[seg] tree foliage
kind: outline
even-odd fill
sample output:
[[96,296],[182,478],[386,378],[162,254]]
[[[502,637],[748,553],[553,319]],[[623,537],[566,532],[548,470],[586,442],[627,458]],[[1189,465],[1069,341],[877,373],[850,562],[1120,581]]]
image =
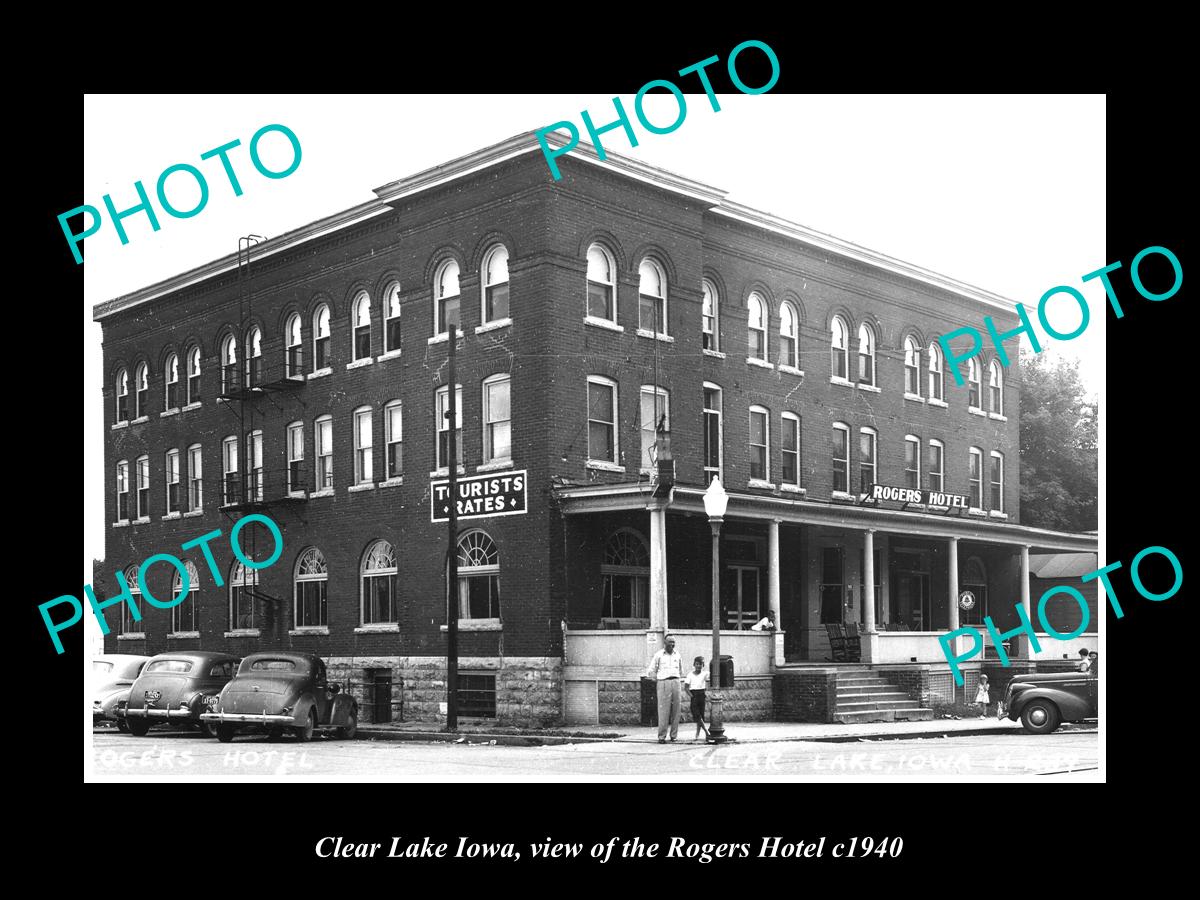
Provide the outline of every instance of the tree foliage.
[[1097,446],[1098,404],[1096,399],[1088,397],[1079,373],[1078,361],[1044,353],[1022,354],[1020,361],[1022,383],[1020,400],[1021,520],[1023,524],[1063,531],[1079,532],[1096,530],[1098,526],[1098,485]]

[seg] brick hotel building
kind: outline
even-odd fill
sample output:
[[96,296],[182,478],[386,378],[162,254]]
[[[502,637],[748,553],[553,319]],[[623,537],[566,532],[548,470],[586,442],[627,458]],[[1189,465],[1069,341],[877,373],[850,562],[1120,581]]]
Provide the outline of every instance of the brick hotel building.
[[[193,574],[190,595],[171,611],[144,606],[142,622],[112,606],[106,651],[136,653],[203,648],[242,653],[280,646],[319,653],[365,705],[363,720],[436,719],[445,712],[446,524],[432,519],[431,487],[447,476],[448,322],[459,316],[456,398],[460,477],[524,473],[523,509],[462,519],[458,544],[462,713],[518,723],[638,721],[638,677],[669,627],[687,658],[710,654],[710,534],[701,495],[715,473],[731,495],[720,547],[723,647],[738,671],[727,717],[830,720],[911,715],[954,693],[937,635],[990,614],[1003,630],[1019,624],[1013,605],[1029,598],[1030,553],[1095,552],[1096,536],[1053,533],[1019,524],[1019,368],[999,365],[992,348],[962,368],[968,384],[957,388],[935,337],[990,314],[1002,330],[1018,325],[1011,301],[729,201],[720,189],[583,145],[558,160],[563,179],[552,181],[533,135],[524,135],[375,190],[376,199],[95,308],[103,333],[107,558],[95,567],[97,594],[115,594],[115,573],[219,527],[224,536],[212,544],[224,584],[218,586],[198,548],[183,554]],[[258,573],[241,567],[227,543],[233,522],[251,512],[267,513],[283,530],[283,557]],[[873,483],[967,495],[967,510],[865,499]],[[1094,633],[1070,643],[1016,639],[1017,671],[1071,658]],[[154,566],[147,586],[160,599],[179,591],[170,566]],[[674,458],[674,490],[659,482],[657,462]],[[858,660],[830,642],[857,631]],[[245,545],[261,560],[272,545],[265,532]],[[748,630],[770,608],[779,631]],[[1051,608],[1067,632],[1079,612]]]

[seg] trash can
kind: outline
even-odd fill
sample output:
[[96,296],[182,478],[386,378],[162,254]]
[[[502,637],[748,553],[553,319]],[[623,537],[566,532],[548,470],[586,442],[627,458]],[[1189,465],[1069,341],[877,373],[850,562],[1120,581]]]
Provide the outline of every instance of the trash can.
[[713,660],[710,666],[710,687],[715,689],[719,683],[722,689],[729,689],[733,687],[734,681],[734,665],[733,656],[722,654],[719,659],[720,671],[720,679],[718,683],[717,660]]
[[642,676],[640,682],[640,723],[644,726],[657,726],[657,679],[650,677]]

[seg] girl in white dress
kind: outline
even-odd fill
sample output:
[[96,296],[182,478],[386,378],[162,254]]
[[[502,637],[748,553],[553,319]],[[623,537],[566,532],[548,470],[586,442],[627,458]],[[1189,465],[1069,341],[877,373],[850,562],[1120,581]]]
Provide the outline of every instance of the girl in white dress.
[[987,675],[981,674],[974,702],[980,705],[980,719],[986,718],[987,708],[990,702],[988,680]]

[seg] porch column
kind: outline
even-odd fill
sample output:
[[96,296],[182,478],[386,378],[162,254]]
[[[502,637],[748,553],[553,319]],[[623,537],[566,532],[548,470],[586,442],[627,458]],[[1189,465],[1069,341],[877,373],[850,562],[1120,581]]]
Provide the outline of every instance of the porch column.
[[[1021,603],[1030,622],[1033,622],[1033,611],[1031,607],[1030,572],[1030,545],[1022,545],[1020,553],[1020,597]],[[1031,646],[1022,656],[1028,659],[1033,658]],[[1024,637],[1021,642],[1028,646],[1028,640]]]
[[780,602],[780,518],[770,519],[768,526],[768,607],[773,612],[777,630],[773,636],[775,664],[779,665],[785,663]]
[[650,515],[650,607],[651,629],[665,635],[668,625],[666,549],[666,502],[657,502],[649,508]]
[[948,566],[949,596],[949,631],[959,629],[959,613],[958,598],[959,594],[958,571],[958,538],[952,536],[949,540],[949,561]]
[[860,600],[863,605],[864,624],[863,629],[863,637],[860,643],[862,661],[870,664],[879,661],[879,639],[876,629],[876,618],[874,584],[874,541],[875,529],[866,529],[864,536],[864,561],[863,582],[864,586]]

